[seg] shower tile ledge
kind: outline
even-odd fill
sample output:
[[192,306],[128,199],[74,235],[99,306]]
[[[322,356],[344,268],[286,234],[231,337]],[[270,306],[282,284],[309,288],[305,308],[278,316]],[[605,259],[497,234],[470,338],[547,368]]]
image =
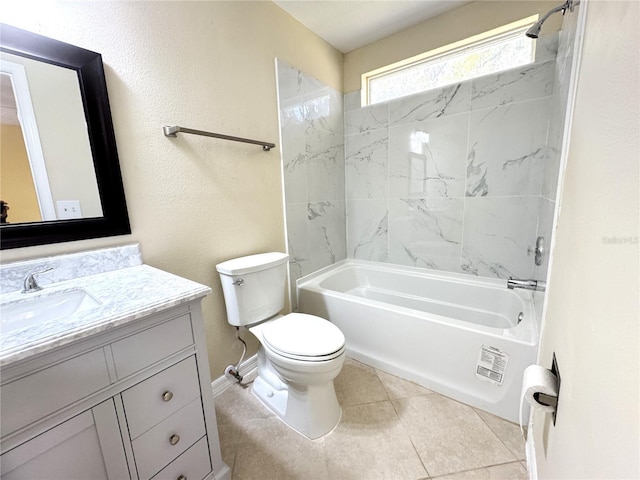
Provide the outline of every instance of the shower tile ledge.
[[[0,367],[5,367],[13,363],[50,350],[129,323],[158,312],[181,305],[204,296],[212,290],[208,287],[163,271],[147,265],[140,265],[97,274],[81,277],[46,285],[41,292],[31,295],[42,296],[73,289],[82,289],[99,301],[99,305],[87,310],[74,313],[65,318],[41,323],[6,333],[0,332]],[[25,295],[17,291],[0,295],[0,304],[26,299]]]

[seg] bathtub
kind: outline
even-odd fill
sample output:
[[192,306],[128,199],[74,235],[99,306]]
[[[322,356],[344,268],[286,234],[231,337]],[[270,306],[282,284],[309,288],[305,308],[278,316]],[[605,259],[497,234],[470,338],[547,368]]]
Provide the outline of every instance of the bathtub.
[[536,361],[540,319],[534,308],[533,292],[507,289],[505,280],[355,260],[346,260],[299,279],[297,283],[298,311],[324,317],[338,326],[346,337],[347,355],[373,367],[419,384],[429,389],[514,422],[518,421],[519,402],[524,368]]

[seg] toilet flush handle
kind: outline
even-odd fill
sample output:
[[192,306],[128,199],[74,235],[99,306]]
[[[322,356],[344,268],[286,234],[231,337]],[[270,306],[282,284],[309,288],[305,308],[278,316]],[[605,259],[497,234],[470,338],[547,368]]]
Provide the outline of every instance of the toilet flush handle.
[[244,280],[241,278],[240,278],[233,282],[233,285],[238,286],[242,286],[244,284]]

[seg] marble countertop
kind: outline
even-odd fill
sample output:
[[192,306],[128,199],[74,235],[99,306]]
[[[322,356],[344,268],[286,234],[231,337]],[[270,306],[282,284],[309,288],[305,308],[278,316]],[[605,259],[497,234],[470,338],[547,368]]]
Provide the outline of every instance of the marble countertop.
[[83,311],[79,311],[65,318],[40,323],[34,326],[3,332],[0,326],[0,367],[4,367],[12,363],[47,351],[136,320],[149,315],[190,301],[204,296],[210,292],[211,288],[146,265],[139,265],[131,267],[72,279],[44,286],[43,290],[32,294],[23,294],[18,291],[0,295],[0,303],[24,301],[76,288],[83,289],[95,299],[99,301],[99,305]]

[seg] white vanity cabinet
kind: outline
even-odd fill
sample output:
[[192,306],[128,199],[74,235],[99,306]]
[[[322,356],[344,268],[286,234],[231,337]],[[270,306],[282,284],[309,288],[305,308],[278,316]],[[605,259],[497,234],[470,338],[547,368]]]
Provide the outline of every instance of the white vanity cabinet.
[[82,413],[5,453],[1,458],[2,478],[7,480],[20,479],[43,479],[47,478],[64,479],[91,479],[96,480],[112,478],[128,478],[129,475],[117,421],[113,400],[109,399],[89,410]]
[[2,479],[129,479],[221,480],[229,477],[229,470],[221,459],[199,300],[186,304],[80,339],[75,342],[3,367],[0,387],[1,441],[0,474]]

